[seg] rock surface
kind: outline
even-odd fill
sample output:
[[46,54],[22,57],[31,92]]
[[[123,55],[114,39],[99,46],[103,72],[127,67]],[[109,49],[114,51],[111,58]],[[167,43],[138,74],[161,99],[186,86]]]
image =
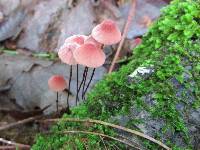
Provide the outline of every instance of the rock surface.
[[[182,102],[178,103],[176,108],[177,110],[181,115],[183,119],[183,120],[187,125],[188,130],[192,145],[195,145],[196,150],[200,147],[199,143],[200,139],[200,108],[196,109],[192,107],[192,105],[195,101],[195,99],[192,94],[190,90],[192,90],[193,89],[188,90],[175,79],[173,78],[171,81],[175,89],[176,89],[177,97],[181,99],[184,99],[184,92],[186,91],[188,97],[187,102]],[[161,133],[163,128],[166,126],[165,122],[163,119],[157,118],[152,117],[151,113],[146,111],[140,111],[142,110],[137,111],[137,107],[133,105],[130,111],[132,113],[127,116],[119,116],[117,119],[120,124],[120,125],[125,126],[131,118],[133,118],[137,120],[142,120],[142,124],[135,124],[135,127],[144,133],[151,136],[152,137],[156,137],[157,133]],[[151,67],[139,67],[132,73],[127,77],[129,82],[136,84],[140,83],[139,82],[139,81],[146,80],[146,77],[149,77],[153,75],[152,66]],[[181,147],[185,147],[187,146],[184,137],[183,133],[177,132],[171,131],[173,130],[168,129],[168,131],[162,134],[162,138],[161,136],[162,141],[167,142],[166,136],[167,137],[171,137],[171,140],[175,142],[175,144]],[[154,98],[154,94],[148,94],[150,95],[143,96],[143,99],[144,103],[151,107],[156,107],[157,102]],[[192,82],[191,77],[189,78],[187,74],[185,74],[184,78],[185,82],[187,81]],[[186,66],[185,68],[185,72],[186,72],[193,67],[190,66]],[[142,69],[143,72],[138,72]]]
[[[27,110],[31,110],[35,108],[33,107],[38,107],[42,108],[52,103],[52,107],[48,111],[55,111],[55,104],[56,94],[48,89],[48,80],[51,76],[55,74],[59,74],[64,75],[65,79],[69,79],[69,71],[70,67],[59,62],[55,62],[46,60],[42,60],[25,56],[10,56],[3,54],[0,57],[0,87],[4,87],[8,85],[11,86],[7,92],[8,96],[6,99],[13,103],[13,101],[21,108]],[[70,98],[69,102],[71,107],[75,105],[76,83],[76,67],[73,67],[73,73],[70,92],[71,92]],[[97,69],[91,85],[91,87],[95,83],[102,78],[106,71],[103,67]],[[60,108],[66,107],[67,92],[65,91],[59,94],[60,98]],[[84,69],[81,65],[79,68],[79,85],[82,78],[82,74]],[[1,97],[0,98],[0,108],[3,104],[5,100],[4,96],[0,93]],[[92,69],[89,72],[87,83],[90,76]]]
[[[0,10],[3,14],[5,16],[2,23],[0,25],[0,42],[10,38],[15,39],[17,44],[17,48],[23,48],[27,49],[31,51],[50,51],[57,50],[64,41],[65,38],[74,34],[84,34],[89,35],[92,29],[96,24],[104,19],[109,18],[116,20],[122,30],[127,17],[130,5],[129,3],[125,3],[117,7],[113,0],[111,0],[104,2],[89,0],[80,0],[76,1],[70,0],[51,0],[47,1],[43,0],[39,1],[40,0],[7,0],[0,0]],[[144,0],[142,1],[138,1],[135,19],[134,19],[127,38],[131,39],[144,34],[149,26],[141,25],[143,21],[145,25],[145,17],[147,22],[155,19],[160,15],[160,8],[166,5],[166,2],[157,0],[155,1]]]
[[[149,25],[160,16],[160,9],[168,4],[167,3],[167,2],[160,0],[140,0],[138,1],[137,2],[136,9],[136,13],[135,17],[132,21],[132,24],[127,35],[128,40],[129,39],[132,39],[136,37],[141,36],[147,32]],[[129,3],[127,3],[120,7],[120,9],[124,17],[127,18],[128,12],[129,9],[131,4]],[[149,24],[148,22],[149,20]]]

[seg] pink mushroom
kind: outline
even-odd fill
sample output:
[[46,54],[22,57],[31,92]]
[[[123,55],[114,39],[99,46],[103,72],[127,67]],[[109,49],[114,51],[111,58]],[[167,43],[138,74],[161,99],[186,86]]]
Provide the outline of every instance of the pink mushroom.
[[[79,47],[79,44],[78,44],[74,42],[69,43],[71,42],[67,43],[65,43],[60,49],[58,53],[58,55],[62,62],[66,63],[66,64],[70,65],[70,69],[69,74],[70,72],[69,79],[68,88],[67,103],[67,107],[66,109],[67,113],[70,113],[69,106],[69,98],[71,85],[72,71],[72,65],[77,65],[77,71],[78,69],[78,65],[75,59],[74,60],[73,51]],[[78,70],[77,72],[77,79],[78,79]],[[78,84],[78,80],[77,80],[77,84]]]
[[97,48],[101,48],[102,46],[102,44],[98,42],[90,35],[91,36],[89,36],[85,39],[84,44],[88,43],[92,43],[92,44],[96,45]]
[[75,35],[73,36],[72,36],[66,39],[64,44],[60,49],[58,53],[58,55],[62,62],[63,62],[70,65],[70,70],[69,83],[68,88],[67,105],[67,111],[70,112],[69,109],[69,99],[71,83],[72,73],[72,65],[77,65],[77,92],[78,90],[78,65],[75,59],[74,60],[73,52],[76,48],[83,44],[84,44],[84,40],[88,37],[84,35]]
[[48,81],[49,88],[53,91],[58,92],[63,91],[67,86],[66,81],[63,76],[57,75],[55,75],[51,77]]
[[92,31],[92,37],[97,41],[100,43],[107,45],[110,45],[118,43],[121,39],[121,33],[115,22],[109,19],[104,21],[103,22],[95,27]]
[[142,43],[142,39],[140,38],[136,38],[135,40],[134,38],[134,42],[137,46],[138,45]]
[[130,47],[132,49],[141,44],[142,43],[142,39],[141,38],[137,38],[135,39],[131,42]]
[[70,37],[65,40],[65,43],[76,43],[80,45],[84,44],[84,40],[88,37],[84,35],[74,35]]
[[[105,55],[102,49],[101,49],[93,42],[84,42],[86,43],[82,45],[75,50],[74,49],[73,55],[74,53],[74,57],[78,63],[83,65],[86,66],[84,70],[83,76],[78,91],[79,93],[82,84],[83,84],[82,93],[82,98],[84,99],[85,94],[89,85],[90,84],[94,74],[95,70],[95,68],[102,66],[104,64],[106,56]],[[88,70],[88,66],[89,67],[93,68],[92,74],[89,83],[88,81],[88,86],[87,85],[85,90],[86,79]]]
[[66,81],[63,76],[57,75],[55,75],[51,77],[48,81],[49,88],[53,91],[55,91],[57,96],[56,99],[56,103],[57,113],[58,111],[58,92],[60,92],[64,90],[67,86],[67,85]]
[[96,68],[99,67],[104,64],[106,56],[105,55],[103,51],[95,46],[95,45],[91,43],[87,43],[83,45],[82,45],[73,51],[74,57],[75,59],[78,63],[88,67]]
[[58,54],[58,55],[62,62],[70,65],[76,65],[77,63],[75,59],[74,60],[73,52],[78,46],[79,48],[79,45],[75,43],[66,43],[59,49]]

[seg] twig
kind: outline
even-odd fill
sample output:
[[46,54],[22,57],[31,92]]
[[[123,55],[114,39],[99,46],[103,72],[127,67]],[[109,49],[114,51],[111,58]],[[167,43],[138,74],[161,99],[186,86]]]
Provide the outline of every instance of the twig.
[[[135,148],[135,146],[130,143],[114,137],[100,133],[87,131],[78,131],[80,130],[76,131],[72,130],[73,131],[64,131],[56,132],[56,134],[71,134],[69,133],[74,134],[80,134],[81,133],[86,134],[90,134],[99,136],[111,139],[119,142],[130,146],[131,147]],[[53,132],[46,132],[46,134],[50,134]]]
[[0,127],[0,131],[5,130],[18,126],[20,126],[20,125],[28,123],[40,118],[41,116],[42,118],[41,114],[40,116],[31,117],[26,119],[15,122],[16,123],[11,123],[7,125],[3,126]]
[[105,144],[104,139],[100,136],[99,136],[105,148],[105,150],[108,150]]
[[[132,59],[132,57],[128,57],[128,59],[125,55],[125,58],[120,59],[115,62],[115,64],[119,64],[126,63]],[[107,61],[107,62],[103,64],[107,65],[110,65],[111,63],[111,61]]]
[[132,5],[130,9],[129,14],[127,19],[126,24],[124,28],[124,29],[121,41],[120,42],[115,55],[111,65],[109,69],[109,72],[107,73],[111,73],[113,71],[114,67],[115,64],[118,58],[123,44],[129,28],[133,17],[134,17],[135,13],[136,4],[136,0],[132,0]]
[[[30,148],[30,146],[29,145],[21,144],[6,140],[2,138],[0,138],[0,142],[3,143],[7,144],[12,146],[13,149],[14,147],[14,149],[19,148],[21,148],[25,150],[29,150]],[[4,147],[4,149],[3,148],[3,147],[0,146],[0,150],[2,149],[3,150],[9,149],[11,149],[11,147],[9,147],[7,146],[8,147]]]
[[112,3],[107,0],[101,0],[101,3],[112,13],[115,18],[120,18],[122,15],[118,8],[112,4]]
[[[48,105],[41,109],[38,109],[30,111],[24,111],[16,110],[12,110],[5,108],[0,109],[0,112],[8,114],[13,118],[17,120],[17,121],[25,119],[36,116],[42,115],[44,111],[48,109],[51,105],[52,104]],[[14,103],[15,105],[15,102]]]
[[0,87],[0,92],[4,92],[8,91],[11,87],[10,85],[5,85],[7,86]]
[[139,144],[132,140],[127,137],[126,137],[122,135],[117,135],[120,137],[125,140],[129,141],[134,144],[135,144],[135,148],[139,149],[137,150],[142,150],[139,146]]
[[115,149],[113,150],[120,150],[117,146],[116,144],[113,144],[112,148],[113,147],[117,148]]
[[133,134],[146,139],[161,146],[162,147],[167,150],[171,150],[171,148],[170,148],[161,142],[153,138],[138,131],[131,129],[130,129],[117,125],[102,121],[98,120],[89,119],[85,119],[71,118],[65,118],[61,119],[49,119],[42,121],[39,122],[53,122],[64,121],[79,122],[85,122],[99,124],[111,127],[122,130],[129,133]]
[[0,150],[16,150],[16,147],[14,146],[0,146]]

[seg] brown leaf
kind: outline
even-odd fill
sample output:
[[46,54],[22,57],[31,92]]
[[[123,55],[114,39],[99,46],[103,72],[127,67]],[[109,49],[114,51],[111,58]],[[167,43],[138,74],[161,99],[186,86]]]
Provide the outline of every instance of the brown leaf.
[[16,50],[17,46],[15,42],[13,41],[8,40],[5,42],[5,46],[7,49]]
[[144,17],[143,15],[141,22],[140,20],[140,25],[144,27],[149,27],[152,23],[152,21],[150,17],[146,15]]

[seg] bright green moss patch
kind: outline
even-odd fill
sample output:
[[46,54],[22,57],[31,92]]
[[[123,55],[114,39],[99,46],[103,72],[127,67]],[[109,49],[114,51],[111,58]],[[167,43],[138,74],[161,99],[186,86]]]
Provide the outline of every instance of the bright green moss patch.
[[[133,125],[144,121],[140,119],[131,118],[130,114],[131,114],[130,108],[133,107],[141,111],[145,110],[150,114],[152,118],[158,118],[163,120],[165,124],[155,138],[160,139],[170,130],[172,134],[179,133],[182,135],[185,145],[181,148],[178,146],[168,136],[164,142],[175,149],[192,149],[193,146],[188,131],[187,125],[184,119],[184,112],[199,108],[200,104],[200,19],[200,0],[174,0],[169,6],[164,9],[161,17],[151,28],[148,33],[144,36],[142,44],[133,51],[132,61],[127,65],[122,67],[119,71],[106,76],[104,80],[100,81],[88,95],[87,101],[84,104],[72,109],[72,115],[66,117],[92,118],[101,120],[110,121],[111,116],[127,115],[130,118],[127,124],[128,127],[133,128]],[[36,145],[32,149],[38,149],[38,147],[50,144],[58,147],[63,145],[68,139],[68,144],[77,145],[79,149],[83,149],[79,141],[83,136],[69,136],[55,137],[62,140],[62,142],[57,142],[51,139],[56,135],[45,137],[47,136],[38,137]],[[151,76],[146,79],[142,79],[137,82],[129,81],[128,76],[136,69],[141,66],[146,67],[153,66],[154,72]],[[100,143],[100,138],[96,136],[85,136],[83,137],[88,139],[89,147],[93,144],[99,147],[103,146],[101,141]],[[99,130],[104,133],[114,134],[112,130],[101,126],[91,126],[86,129],[94,131]],[[144,99],[143,97],[150,94],[155,103],[153,105],[149,105]],[[158,147],[146,141],[144,143],[148,149],[159,149]],[[177,109],[177,104],[184,104],[184,111],[183,113]],[[77,127],[77,123],[72,124],[68,123],[67,129],[73,129]],[[84,128],[81,124],[78,128]],[[77,139],[73,142],[73,138]]]

